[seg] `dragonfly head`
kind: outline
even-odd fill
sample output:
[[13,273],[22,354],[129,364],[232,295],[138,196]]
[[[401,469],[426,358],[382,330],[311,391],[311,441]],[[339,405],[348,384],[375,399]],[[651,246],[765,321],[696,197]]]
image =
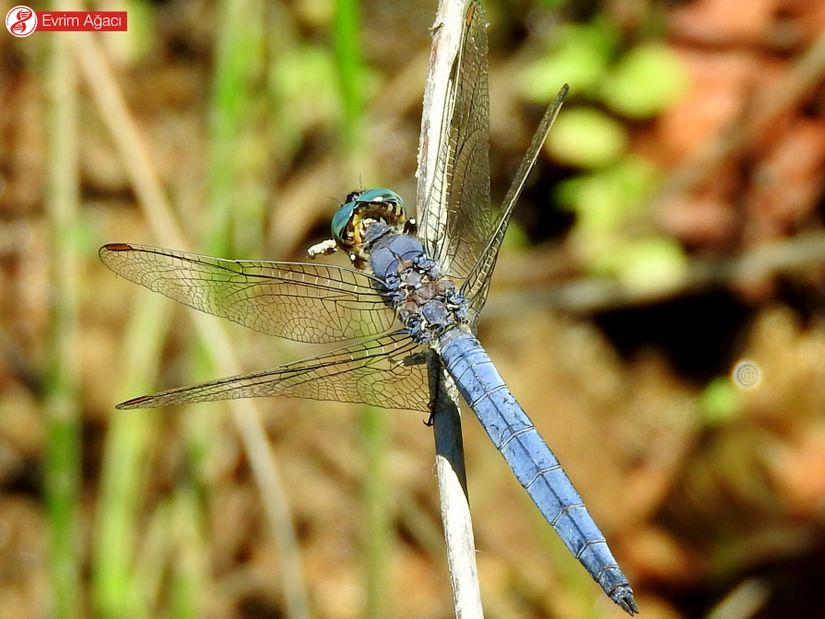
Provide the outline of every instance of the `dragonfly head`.
[[401,196],[388,188],[374,188],[348,194],[344,202],[333,218],[331,226],[333,238],[340,249],[346,252],[356,266],[368,259],[369,248],[365,246],[366,232],[371,225],[380,222],[390,227],[391,231],[399,234],[407,232],[409,222]]

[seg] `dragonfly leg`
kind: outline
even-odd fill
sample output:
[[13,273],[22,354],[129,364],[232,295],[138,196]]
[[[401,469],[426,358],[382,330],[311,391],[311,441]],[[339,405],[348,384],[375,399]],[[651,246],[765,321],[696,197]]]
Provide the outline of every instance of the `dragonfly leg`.
[[430,428],[434,423],[434,418],[438,396],[439,385],[438,384],[442,369],[441,359],[437,355],[431,352],[426,356],[426,360],[428,368],[428,382],[430,395],[428,405],[430,412],[429,416],[425,424]]
[[414,236],[417,235],[418,230],[418,226],[417,221],[413,218],[411,218],[406,221],[403,233]]

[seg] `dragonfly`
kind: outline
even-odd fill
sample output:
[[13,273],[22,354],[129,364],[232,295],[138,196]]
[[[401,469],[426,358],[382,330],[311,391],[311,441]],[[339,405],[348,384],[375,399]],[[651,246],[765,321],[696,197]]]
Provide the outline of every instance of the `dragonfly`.
[[277,367],[138,397],[117,405],[118,409],[150,408],[251,397],[286,396],[364,404],[433,413],[432,372],[446,369],[462,396],[535,504],[569,549],[610,598],[632,616],[638,612],[632,588],[579,495],[557,459],[516,400],[475,335],[497,257],[516,202],[569,90],[565,84],[545,113],[500,208],[490,205],[489,108],[486,21],[481,5],[474,0],[468,4],[458,53],[451,70],[432,190],[420,208],[418,221],[408,216],[402,196],[382,187],[350,192],[331,221],[333,239],[310,248],[310,257],[342,250],[352,263],[348,267],[312,262],[230,260],[127,243],[110,243],[100,248],[100,260],[116,274],[195,309],[239,323],[256,331],[307,343],[345,343],[342,348]]

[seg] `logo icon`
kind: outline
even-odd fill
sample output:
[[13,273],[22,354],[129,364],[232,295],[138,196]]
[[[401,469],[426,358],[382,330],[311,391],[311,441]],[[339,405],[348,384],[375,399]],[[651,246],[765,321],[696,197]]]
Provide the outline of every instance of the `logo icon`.
[[7,29],[13,36],[20,37],[26,37],[32,34],[35,30],[37,26],[37,15],[30,7],[23,5],[17,5],[8,11],[5,18],[5,24]]
[[758,364],[754,360],[745,359],[738,362],[731,372],[731,377],[736,384],[742,389],[748,390],[755,389],[761,381],[762,373]]

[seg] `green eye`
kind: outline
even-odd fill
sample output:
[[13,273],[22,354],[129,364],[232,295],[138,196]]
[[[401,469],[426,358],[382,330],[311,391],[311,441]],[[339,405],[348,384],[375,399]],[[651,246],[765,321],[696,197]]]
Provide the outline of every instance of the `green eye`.
[[331,228],[333,238],[338,245],[342,247],[346,245],[345,241],[343,237],[349,223],[355,212],[357,204],[356,200],[352,199],[341,206],[332,219]]
[[397,204],[403,208],[403,200],[399,194],[388,188],[371,188],[355,196],[355,200],[359,203],[366,203],[381,202]]

